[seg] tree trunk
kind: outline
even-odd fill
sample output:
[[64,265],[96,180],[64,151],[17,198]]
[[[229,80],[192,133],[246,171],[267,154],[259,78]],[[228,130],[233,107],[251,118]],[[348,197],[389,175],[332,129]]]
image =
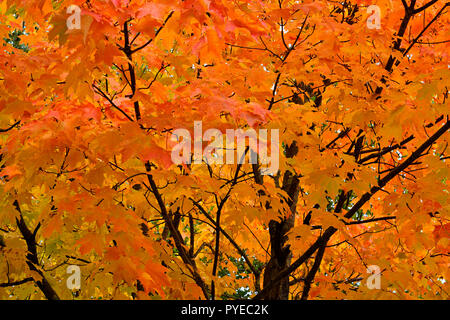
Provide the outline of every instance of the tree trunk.
[[[292,227],[289,220],[294,220],[290,218],[288,220],[284,220],[280,222],[272,220],[269,224],[269,229],[271,245],[271,257],[265,269],[264,274],[263,286],[265,288],[270,281],[274,278],[283,270],[289,266],[291,262],[292,254],[289,245],[284,245],[287,239],[286,234],[288,230]],[[268,291],[264,298],[267,300],[287,300],[289,293],[289,278],[286,277]]]
[[[283,181],[283,190],[286,191],[290,198],[287,200],[290,209],[289,216],[279,221],[271,220],[269,223],[269,230],[271,246],[271,257],[265,268],[264,272],[263,287],[266,288],[268,283],[277,276],[282,271],[291,265],[292,253],[290,249],[290,245],[286,244],[288,238],[286,234],[294,226],[296,207],[299,190],[299,181],[298,177],[294,176],[288,171],[286,170]],[[274,286],[264,295],[264,299],[269,300],[287,300],[289,296],[289,277],[287,276]]]

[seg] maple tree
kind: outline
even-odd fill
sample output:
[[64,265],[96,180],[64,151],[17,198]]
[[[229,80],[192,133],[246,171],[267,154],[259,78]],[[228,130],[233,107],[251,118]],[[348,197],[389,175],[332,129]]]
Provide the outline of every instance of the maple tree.
[[[351,0],[339,1],[113,0],[1,0],[0,5],[0,37],[5,40],[0,56],[0,146],[1,150],[0,215],[0,299],[234,299],[448,299],[449,260],[449,158],[448,153],[449,3],[441,0]],[[225,129],[280,129],[279,173],[261,176],[259,164],[175,164],[171,161],[172,131],[180,127],[193,131],[194,121],[202,121],[204,127]],[[81,290],[69,290],[66,286],[68,264],[81,266]],[[381,289],[371,289],[366,286],[368,265],[380,266]],[[68,29],[66,9],[73,4],[81,8],[80,29]],[[381,11],[380,29],[367,28],[368,5],[377,5]]]

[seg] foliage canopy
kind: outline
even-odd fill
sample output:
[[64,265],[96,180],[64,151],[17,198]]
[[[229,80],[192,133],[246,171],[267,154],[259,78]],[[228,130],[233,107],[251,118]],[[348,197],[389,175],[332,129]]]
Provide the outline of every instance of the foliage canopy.
[[[449,3],[441,0],[312,1],[142,0],[1,0],[0,5],[0,39],[5,39],[0,56],[0,146],[1,150],[0,193],[0,299],[226,299],[237,298],[300,299],[448,299],[449,255],[449,127]],[[280,171],[274,176],[261,176],[258,164],[174,165],[171,160],[171,132],[179,127],[193,131],[194,121],[202,121],[205,128],[232,129],[280,129]],[[66,286],[68,264],[81,266],[81,290],[69,290]],[[372,290],[366,286],[367,266],[378,265],[381,271],[381,289]],[[381,29],[367,28],[367,7],[375,3],[381,10]],[[80,29],[67,29],[67,9],[71,4],[81,7]]]

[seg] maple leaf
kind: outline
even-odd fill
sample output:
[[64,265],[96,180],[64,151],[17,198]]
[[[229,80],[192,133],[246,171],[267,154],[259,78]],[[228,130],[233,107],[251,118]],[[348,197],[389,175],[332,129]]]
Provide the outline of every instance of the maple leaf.
[[[81,8],[81,28],[68,30],[65,4],[49,0],[32,1],[0,0],[0,37],[6,41],[0,55],[0,279],[27,279],[14,287],[1,283],[0,299],[73,299],[64,282],[67,276],[60,263],[79,263],[88,274],[78,295],[82,299],[218,299],[222,298],[305,299],[448,299],[449,189],[448,26],[448,10],[436,1],[408,2],[379,0],[381,28],[372,31],[368,25],[367,1],[274,1],[145,0],[72,1]],[[203,154],[229,130],[267,130],[267,138],[259,131],[257,149],[251,137],[247,148],[227,143],[214,149],[214,160],[223,151],[225,161],[213,163]],[[368,265],[381,268],[382,290],[371,290],[364,282]],[[193,142],[185,145],[188,161],[175,165],[170,154],[183,141]],[[273,148],[271,137],[278,137],[279,154],[271,159],[274,170],[267,175],[266,165]],[[236,163],[238,149],[248,150],[244,163]]]

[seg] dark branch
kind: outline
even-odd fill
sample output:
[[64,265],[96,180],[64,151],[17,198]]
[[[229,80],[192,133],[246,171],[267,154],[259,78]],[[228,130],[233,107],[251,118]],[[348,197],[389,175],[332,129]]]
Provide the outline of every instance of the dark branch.
[[[415,162],[430,146],[450,129],[450,121],[447,121],[444,125],[420,146],[401,164],[391,171],[379,181],[378,187],[373,186],[370,192],[365,193],[360,199],[344,216],[346,218],[350,218],[366,203],[371,199],[374,194],[382,188],[390,181],[409,166]],[[288,275],[293,272],[311,257],[317,249],[319,249],[322,245],[326,244],[331,237],[337,230],[335,227],[329,227],[298,259],[287,268],[280,272],[278,276],[271,280],[264,289],[255,296],[254,299],[260,299],[274,286]]]
[[27,264],[30,270],[37,272],[41,276],[42,280],[35,280],[35,282],[47,299],[52,300],[59,300],[59,297],[53,288],[45,277],[42,271],[37,267],[39,264],[38,257],[37,253],[36,234],[40,226],[40,222],[36,227],[32,233],[29,228],[28,228],[23,218],[20,206],[16,199],[13,204],[19,213],[19,218],[16,218],[16,222],[19,229],[23,237],[26,242],[28,249],[27,260]]
[[19,120],[8,128],[6,129],[1,129],[0,127],[0,133],[7,132],[9,131],[20,124],[21,121]]
[[149,40],[144,44],[135,49],[131,50],[131,53],[134,53],[144,48],[150,44],[158,35],[167,23],[168,21],[172,16],[174,12],[175,11],[171,11],[164,21],[162,25],[159,27],[154,36],[154,37]]
[[22,280],[13,282],[4,283],[0,283],[0,287],[8,287],[20,285],[29,282],[34,281],[34,279],[30,277],[29,277]]

